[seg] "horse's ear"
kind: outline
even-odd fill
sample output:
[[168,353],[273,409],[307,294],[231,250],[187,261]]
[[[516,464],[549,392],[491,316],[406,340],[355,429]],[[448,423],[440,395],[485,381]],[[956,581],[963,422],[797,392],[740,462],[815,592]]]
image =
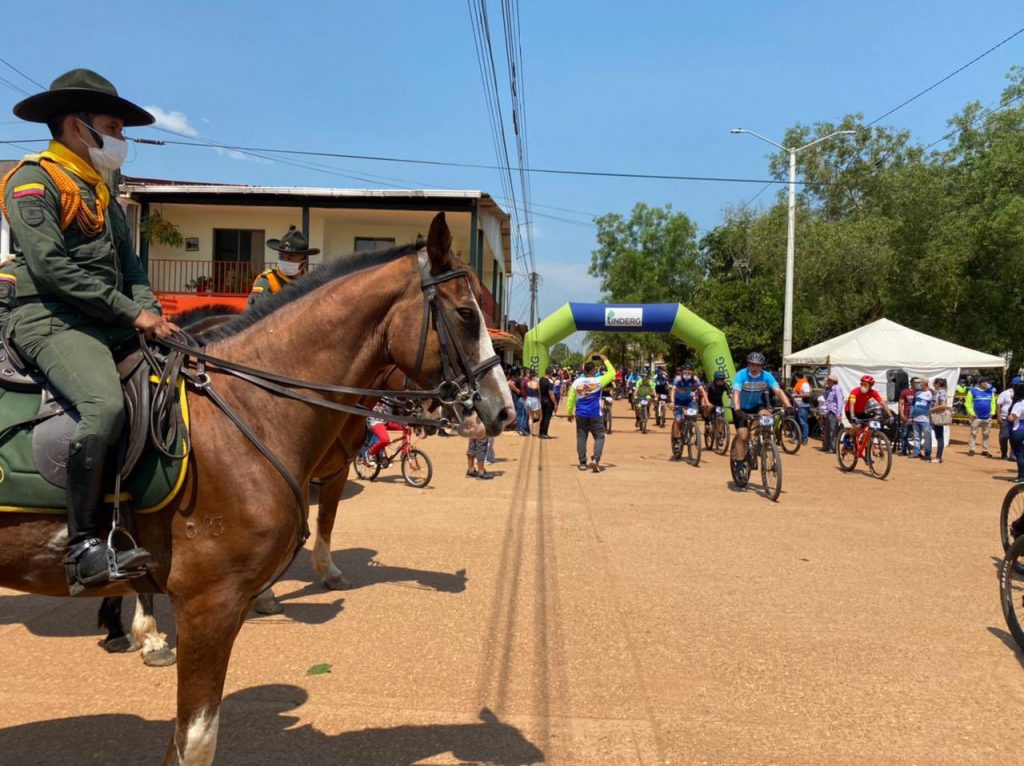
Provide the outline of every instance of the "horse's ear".
[[433,273],[439,273],[450,266],[449,255],[452,242],[451,233],[447,225],[444,212],[439,212],[431,222],[427,240],[427,250],[431,263]]
[[488,708],[484,706],[479,713],[479,719],[485,723],[490,724],[497,724],[498,720],[495,714]]

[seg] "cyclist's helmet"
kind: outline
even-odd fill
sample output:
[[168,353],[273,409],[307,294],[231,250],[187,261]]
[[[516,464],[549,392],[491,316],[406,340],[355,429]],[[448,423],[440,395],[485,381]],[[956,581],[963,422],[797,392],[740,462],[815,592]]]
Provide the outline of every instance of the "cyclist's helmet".
[[695,367],[693,362],[689,361],[685,361],[681,366],[681,370],[685,371],[689,370],[690,371],[694,370]]
[[763,353],[755,351],[748,354],[747,361],[748,364],[753,364],[766,365],[766,359]]
[[868,415],[875,415],[879,414],[882,410],[882,406],[879,402],[875,400],[870,400],[865,407],[865,413]]
[[714,380],[720,380],[718,381],[726,380],[727,376],[725,372],[721,370],[717,370],[713,376]]
[[861,384],[865,384],[870,386],[874,385],[875,381],[874,377],[870,375],[865,375],[861,377],[860,382]]

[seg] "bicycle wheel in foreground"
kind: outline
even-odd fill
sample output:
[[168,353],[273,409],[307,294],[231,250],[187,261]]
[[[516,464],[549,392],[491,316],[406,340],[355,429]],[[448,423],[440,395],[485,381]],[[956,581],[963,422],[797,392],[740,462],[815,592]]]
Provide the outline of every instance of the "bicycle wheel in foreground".
[[432,477],[432,464],[430,458],[423,452],[414,448],[402,456],[401,469],[404,480],[409,485],[416,488],[422,488],[428,485]]
[[783,451],[788,454],[795,454],[800,451],[802,437],[800,427],[796,420],[785,415],[781,420],[779,431],[780,441]]
[[763,444],[761,467],[762,481],[766,497],[773,501],[777,501],[782,489],[782,468],[778,449],[773,440],[767,440]]
[[[1024,485],[1015,485],[1010,487],[1002,503],[1000,515],[1000,536],[1004,552],[1008,551],[1014,540],[1010,528],[1012,524],[1024,514]],[[1020,571],[1024,574],[1024,570]]]
[[866,453],[866,462],[871,473],[874,477],[884,480],[888,475],[892,466],[892,451],[890,439],[883,433],[879,431],[873,431],[870,435]]
[[845,472],[850,472],[855,468],[858,460],[854,438],[852,429],[846,428],[841,431],[836,443],[836,455],[839,468]]
[[699,426],[695,420],[688,424],[687,449],[688,460],[694,467],[698,466],[701,458],[702,449],[701,444],[701,434]]
[[1024,616],[1024,567],[1021,560],[1024,555],[1024,537],[1020,537],[1012,544],[1006,554],[1002,567],[1000,581],[1000,597],[1005,620],[1008,628],[1020,648],[1024,651],[1024,631],[1020,625]]

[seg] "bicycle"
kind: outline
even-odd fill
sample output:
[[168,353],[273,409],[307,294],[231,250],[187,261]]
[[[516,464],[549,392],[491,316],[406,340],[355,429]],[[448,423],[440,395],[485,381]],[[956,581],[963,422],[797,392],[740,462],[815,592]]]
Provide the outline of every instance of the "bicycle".
[[666,423],[667,395],[663,394],[658,395],[655,410],[655,415],[656,425],[660,428],[665,428]]
[[[1014,542],[1014,536],[1011,528],[1014,523],[1024,515],[1024,484],[1011,486],[1003,500],[1000,513],[1000,536],[1003,550],[1006,554]],[[1019,572],[1024,575],[1024,564],[1020,564]]]
[[646,434],[649,415],[649,399],[645,397],[636,398],[634,409],[636,410],[637,424],[642,434]]
[[874,477],[883,480],[888,476],[892,465],[892,445],[887,435],[883,432],[880,420],[876,419],[861,420],[842,430],[837,441],[836,452],[838,467],[844,472],[850,472],[855,468],[859,459],[863,459]]
[[614,396],[607,394],[602,394],[603,403],[602,416],[605,432],[607,434],[612,434],[612,404]]
[[773,436],[784,452],[791,455],[798,454],[802,441],[802,434],[800,426],[795,417],[776,410],[773,425]]
[[730,435],[728,423],[725,418],[725,408],[721,406],[716,406],[709,422],[705,424],[704,435],[705,449],[709,449],[719,455],[725,455],[728,450]]
[[684,445],[687,451],[687,460],[696,468],[699,464],[702,452],[701,439],[701,430],[697,420],[698,410],[695,406],[684,407],[683,417],[680,426],[680,437],[672,437],[672,450],[673,458],[677,460],[681,459]]
[[775,502],[781,494],[783,473],[778,448],[774,440],[773,430],[775,419],[774,413],[769,408],[760,411],[756,418],[748,418],[748,427],[749,433],[746,456],[741,460],[737,458],[737,447],[741,439],[737,436],[733,441],[730,459],[730,466],[734,482],[741,488],[746,488],[753,471],[760,469],[765,496]]
[[399,456],[403,479],[410,487],[423,488],[429,484],[433,472],[431,460],[422,450],[412,446],[414,437],[421,435],[410,426],[398,426],[389,422],[387,430],[401,433],[401,437],[393,440],[372,459],[368,453],[368,447],[364,445],[354,463],[356,475],[362,480],[374,481],[382,470],[390,467]]
[[1019,647],[1024,651],[1024,630],[1021,625],[1021,613],[1024,613],[1024,564],[1021,560],[1024,555],[1024,536],[1020,536],[1008,546],[1000,572],[1000,599],[1005,621],[1009,630]]

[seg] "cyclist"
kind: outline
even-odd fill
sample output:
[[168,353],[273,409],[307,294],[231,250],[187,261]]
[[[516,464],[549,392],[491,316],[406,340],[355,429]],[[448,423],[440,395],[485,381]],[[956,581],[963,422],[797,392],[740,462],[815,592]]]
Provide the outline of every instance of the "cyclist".
[[732,404],[737,431],[736,448],[736,459],[745,460],[749,433],[748,420],[751,416],[755,417],[770,404],[769,392],[773,393],[785,408],[790,408],[791,404],[785,392],[771,373],[764,369],[766,361],[765,356],[760,352],[751,352],[747,358],[747,367],[737,372],[732,384]]
[[635,386],[634,393],[635,427],[639,429],[640,425],[640,416],[641,404],[650,416],[650,402],[654,394],[655,383],[649,375],[644,374],[640,376]]
[[627,374],[625,380],[627,397],[632,405],[634,398],[634,394],[637,383],[639,382],[640,376],[639,372],[631,369],[627,369]]
[[884,399],[873,387],[876,379],[870,375],[863,375],[860,380],[860,386],[851,392],[846,402],[845,413],[852,423],[857,423],[865,419],[869,415],[868,406],[872,401],[881,406],[881,412],[885,413],[889,412]]
[[670,389],[670,381],[668,375],[663,368],[658,368],[654,376],[654,386],[656,402],[665,401],[665,407],[667,408],[667,402]]
[[684,362],[681,366],[680,371],[672,381],[674,413],[674,420],[672,428],[672,440],[680,439],[682,422],[686,408],[706,405],[707,401],[706,394],[699,380],[694,374],[694,364],[690,362]]

